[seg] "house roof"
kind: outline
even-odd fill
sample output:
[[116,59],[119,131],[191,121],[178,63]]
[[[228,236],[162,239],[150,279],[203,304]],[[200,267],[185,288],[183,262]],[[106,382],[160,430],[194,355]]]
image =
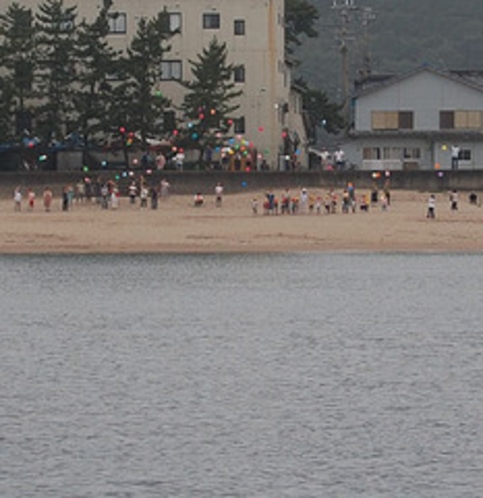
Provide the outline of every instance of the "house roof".
[[430,66],[424,65],[402,75],[379,75],[371,76],[363,80],[356,83],[356,90],[354,98],[358,98],[362,96],[368,95],[411,78],[419,73],[427,72],[463,85],[483,93],[483,71],[467,70],[463,70],[443,71]]

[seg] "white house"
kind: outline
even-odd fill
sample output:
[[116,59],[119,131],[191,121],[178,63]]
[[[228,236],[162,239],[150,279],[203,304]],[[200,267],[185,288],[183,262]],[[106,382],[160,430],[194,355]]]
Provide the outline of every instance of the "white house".
[[[343,145],[348,161],[358,169],[371,170],[406,170],[457,169],[483,169],[483,73],[470,71],[444,72],[428,67],[422,67],[400,77],[370,78],[360,83],[352,100],[353,122],[348,138]],[[459,150],[458,160],[452,162],[452,151],[456,145]]]

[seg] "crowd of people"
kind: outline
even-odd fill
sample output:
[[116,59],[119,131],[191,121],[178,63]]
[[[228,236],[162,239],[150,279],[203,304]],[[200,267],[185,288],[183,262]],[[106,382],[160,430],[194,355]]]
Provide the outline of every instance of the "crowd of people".
[[[309,192],[308,189],[303,187],[295,193],[292,193],[290,189],[286,188],[278,198],[272,190],[267,191],[263,200],[263,214],[267,215],[290,214],[309,214],[313,213],[318,214],[355,213],[359,210],[364,212],[368,212],[370,208],[379,205],[383,211],[387,211],[391,201],[389,185],[385,185],[380,193],[378,188],[374,185],[370,193],[365,193],[357,197],[354,184],[350,181],[341,192],[331,188],[324,194],[317,192]],[[257,198],[253,198],[251,202],[252,210],[252,214],[258,214],[258,207],[259,203]]]
[[[98,205],[103,209],[118,209],[120,205],[120,198],[124,195],[128,197],[131,205],[136,205],[139,198],[139,208],[146,209],[149,201],[151,209],[157,209],[159,197],[164,198],[169,197],[170,183],[164,178],[159,184],[150,186],[142,176],[138,179],[132,179],[127,188],[126,192],[122,191],[117,182],[111,179],[105,181],[101,178],[93,180],[89,177],[84,177],[75,184],[69,184],[63,187],[60,199],[60,206],[62,211],[70,211],[75,204],[94,203]],[[13,190],[14,211],[21,211],[23,202],[26,197],[28,210],[33,211],[36,206],[37,195],[32,187],[25,189],[18,186]],[[47,186],[42,192],[42,206],[46,212],[51,211],[54,197],[53,190]]]
[[[261,201],[255,197],[251,199],[251,210],[254,215],[259,214],[259,205],[263,206],[263,215],[326,214],[367,212],[373,209],[388,210],[391,204],[391,193],[388,181],[381,189],[375,183],[371,190],[357,196],[354,184],[350,182],[340,191],[330,188],[324,193],[317,189],[309,192],[308,188],[302,187],[294,191],[287,187],[277,196],[273,190],[266,191]],[[169,198],[171,185],[164,177],[158,184],[149,184],[142,176],[137,179],[133,178],[121,189],[116,181],[110,180],[104,181],[100,178],[93,180],[87,176],[74,185],[66,185],[62,190],[60,205],[61,211],[70,211],[75,204],[97,204],[100,208],[115,210],[120,207],[120,197],[127,197],[130,206],[142,209],[158,209],[160,199]],[[46,186],[38,197],[34,189],[17,187],[13,192],[14,211],[20,212],[25,199],[28,211],[34,211],[38,202],[47,213],[52,210],[54,196],[52,188]],[[224,187],[219,181],[215,186],[213,192],[214,206],[219,207],[223,205]],[[426,218],[436,219],[436,194],[431,194],[427,201]],[[451,213],[459,210],[459,196],[457,190],[452,190],[448,195]],[[205,205],[205,196],[197,190],[193,197],[192,205],[197,208]],[[479,205],[478,196],[474,191],[468,195],[468,204]]]

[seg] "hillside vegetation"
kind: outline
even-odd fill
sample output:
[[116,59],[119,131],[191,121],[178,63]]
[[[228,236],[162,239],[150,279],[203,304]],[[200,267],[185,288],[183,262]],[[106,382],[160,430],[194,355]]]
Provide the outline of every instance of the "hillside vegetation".
[[[352,11],[348,35],[348,42],[350,62],[350,78],[352,82],[363,67],[364,27],[362,16],[366,8],[371,8],[375,19],[367,21],[367,52],[370,56],[372,73],[401,73],[425,64],[441,69],[483,69],[483,0],[354,0],[357,10]],[[297,72],[313,86],[324,90],[333,98],[340,98],[341,86],[340,27],[341,20],[340,12],[333,8],[333,0],[309,0],[319,11],[319,18],[317,22],[318,38],[306,39],[295,55],[302,62]]]

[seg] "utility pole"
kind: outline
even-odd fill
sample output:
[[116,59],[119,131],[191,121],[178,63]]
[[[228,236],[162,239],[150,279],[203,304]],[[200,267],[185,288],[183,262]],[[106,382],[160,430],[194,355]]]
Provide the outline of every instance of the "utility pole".
[[360,73],[361,77],[365,78],[371,75],[372,71],[372,63],[370,51],[369,46],[369,35],[368,26],[370,22],[374,21],[376,17],[371,7],[364,7],[362,10],[362,33],[361,38],[362,60],[362,65]]
[[350,119],[349,112],[350,74],[349,65],[349,43],[351,39],[349,31],[352,13],[359,8],[355,4],[355,0],[333,0],[332,8],[338,11],[340,19],[339,36],[341,60],[342,82],[342,112],[348,124]]

